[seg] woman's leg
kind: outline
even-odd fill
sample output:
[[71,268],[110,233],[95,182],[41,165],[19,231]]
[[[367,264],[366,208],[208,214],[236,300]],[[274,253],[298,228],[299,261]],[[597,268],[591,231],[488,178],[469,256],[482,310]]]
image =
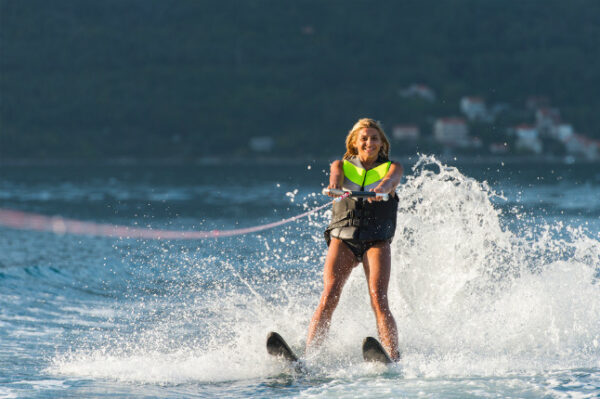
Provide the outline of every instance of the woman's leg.
[[342,289],[352,270],[358,263],[352,251],[340,240],[332,237],[329,247],[324,266],[324,287],[319,304],[311,320],[309,327],[306,346],[308,350],[310,346],[320,344],[327,334],[329,328],[332,315],[339,301]]
[[382,344],[388,352],[393,360],[399,360],[397,326],[389,308],[387,294],[390,276],[391,264],[390,244],[387,242],[381,242],[368,249],[363,257],[363,264],[367,280],[372,307],[374,311],[376,319],[379,336]]

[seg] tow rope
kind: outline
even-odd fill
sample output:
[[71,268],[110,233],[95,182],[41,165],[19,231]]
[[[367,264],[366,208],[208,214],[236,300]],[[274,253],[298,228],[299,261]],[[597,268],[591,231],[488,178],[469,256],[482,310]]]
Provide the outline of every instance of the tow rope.
[[[271,223],[244,228],[227,230],[196,231],[192,230],[182,231],[133,227],[122,225],[104,224],[64,218],[60,216],[50,216],[0,208],[0,226],[23,230],[44,231],[52,232],[56,234],[67,234],[121,238],[136,239],[179,240],[187,240],[226,237],[241,235],[262,231],[286,224],[307,216],[323,209],[332,203],[330,202],[295,216]],[[339,201],[352,195],[348,192],[333,200],[333,202]]]

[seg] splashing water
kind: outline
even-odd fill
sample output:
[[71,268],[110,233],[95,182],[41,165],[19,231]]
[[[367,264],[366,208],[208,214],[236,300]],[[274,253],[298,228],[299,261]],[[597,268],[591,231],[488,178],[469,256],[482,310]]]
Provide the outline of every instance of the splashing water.
[[[564,228],[560,223],[554,226],[523,223],[511,231],[503,226],[502,213],[492,204],[492,198],[503,198],[492,191],[487,185],[465,177],[455,168],[443,166],[433,159],[424,157],[414,167],[415,175],[409,178],[402,191],[398,230],[399,236],[394,245],[393,267],[395,274],[390,295],[401,318],[401,341],[406,344],[405,371],[412,375],[486,375],[580,367],[597,367],[600,356],[600,288],[597,283],[600,260],[600,243],[580,229]],[[439,171],[433,172],[426,168],[433,165]]]
[[[422,156],[398,192],[400,200],[396,236],[392,244],[392,271],[389,300],[398,325],[403,358],[399,366],[387,371],[389,378],[422,378],[530,375],[568,369],[595,369],[600,367],[600,238],[580,227],[541,222],[516,209],[505,211],[498,204],[505,199],[486,184],[462,175],[457,168],[445,166],[432,157]],[[322,287],[321,271],[326,249],[321,235],[330,214],[328,210],[272,235],[251,236],[241,240],[227,239],[195,248],[178,245],[148,246],[125,255],[131,274],[115,276],[128,280],[129,293],[116,301],[114,315],[107,319],[109,327],[96,329],[54,358],[49,371],[63,375],[168,385],[189,382],[209,383],[268,378],[287,372],[285,365],[268,357],[264,347],[267,331],[278,330],[298,353],[302,353],[306,331]],[[322,350],[306,359],[313,379],[356,381],[382,371],[361,362],[360,346],[363,337],[377,334],[364,278],[359,266],[348,281],[333,319],[329,338]],[[314,194],[309,194],[303,201],[314,204]],[[297,191],[288,197],[300,204]]]

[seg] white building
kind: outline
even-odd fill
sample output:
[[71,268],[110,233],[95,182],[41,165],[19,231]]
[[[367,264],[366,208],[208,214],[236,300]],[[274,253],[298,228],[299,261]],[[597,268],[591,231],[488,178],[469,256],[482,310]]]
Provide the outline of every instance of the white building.
[[600,142],[592,140],[585,136],[577,134],[572,134],[565,143],[565,147],[568,154],[576,156],[581,156],[589,160],[598,160],[600,157]]
[[420,98],[432,102],[436,101],[436,96],[433,90],[427,86],[422,84],[413,84],[408,87],[399,91],[400,96],[407,98]]
[[490,117],[485,102],[482,98],[478,97],[463,97],[460,102],[460,110],[469,120],[473,121],[477,120],[482,121],[488,121]]
[[515,145],[517,150],[532,152],[535,154],[542,154],[542,143],[539,138],[539,134],[535,126],[523,124],[515,127],[515,134],[517,138]]
[[569,124],[560,124],[556,126],[555,126],[553,130],[552,131],[552,136],[556,139],[564,143],[570,138],[573,136],[574,132],[573,127]]
[[441,118],[437,119],[434,125],[434,136],[437,141],[445,145],[458,147],[465,146],[468,142],[468,127],[464,119],[452,117],[450,118]]
[[392,129],[392,137],[396,140],[410,140],[414,141],[420,138],[420,130],[418,126],[414,125],[395,125]]

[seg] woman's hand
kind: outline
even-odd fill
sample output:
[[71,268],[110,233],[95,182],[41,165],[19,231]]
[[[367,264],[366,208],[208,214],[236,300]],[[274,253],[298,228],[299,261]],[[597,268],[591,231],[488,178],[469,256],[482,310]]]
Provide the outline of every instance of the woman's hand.
[[[343,170],[343,165],[342,161],[336,160],[331,164],[330,171],[330,175],[329,184],[327,188],[332,189],[342,189],[343,181],[344,177]],[[338,197],[332,193],[328,193],[328,196],[333,197]]]
[[[330,183],[327,187],[329,189],[337,189],[341,190],[342,188],[342,186],[336,183],[334,184]],[[338,195],[331,193],[333,192],[329,192],[326,194],[330,197],[338,197]]]
[[[386,175],[383,179],[378,186],[371,190],[372,191],[378,193],[385,193],[390,195],[394,193],[396,188],[400,182],[402,177],[403,172],[403,168],[400,164],[392,163]],[[377,201],[381,201],[383,197],[368,198],[368,202]]]
[[[379,185],[371,190],[372,192],[386,194],[390,194],[395,190],[395,186],[394,186],[392,181],[388,179],[385,179],[381,181]],[[381,197],[374,197],[368,199],[369,202],[378,201],[380,201],[384,199]]]

